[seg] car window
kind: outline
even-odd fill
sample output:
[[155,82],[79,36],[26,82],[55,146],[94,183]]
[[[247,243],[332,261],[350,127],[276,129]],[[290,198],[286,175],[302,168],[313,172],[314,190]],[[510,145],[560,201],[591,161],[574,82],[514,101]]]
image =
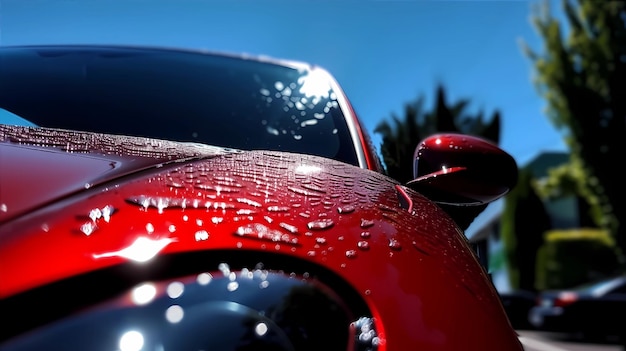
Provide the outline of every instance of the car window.
[[357,152],[335,93],[325,72],[311,68],[290,66],[235,57],[163,50],[146,50],[130,48],[106,48],[82,47],[78,48],[13,48],[0,50],[0,107],[24,120],[39,126],[203,143],[217,146],[247,150],[256,149],[295,152],[322,156],[357,165]]
[[36,125],[35,124],[27,120],[12,113],[1,108],[0,109],[0,124],[14,125],[21,126],[27,126],[31,127]]

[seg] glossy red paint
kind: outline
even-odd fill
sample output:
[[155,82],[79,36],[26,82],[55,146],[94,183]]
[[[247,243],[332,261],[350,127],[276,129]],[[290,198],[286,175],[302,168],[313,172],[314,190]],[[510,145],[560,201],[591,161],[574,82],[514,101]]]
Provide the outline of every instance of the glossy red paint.
[[476,205],[487,204],[508,193],[515,185],[517,181],[517,166],[515,160],[508,154],[487,140],[471,136],[451,133],[434,135],[427,138],[417,146],[414,156],[414,180],[407,184],[436,202],[458,205]]
[[[0,265],[3,269],[0,298],[6,298],[49,283],[83,273],[134,261],[140,270],[154,270],[164,256],[204,251],[208,258],[214,250],[254,253],[272,253],[301,259],[333,271],[360,293],[373,312],[382,343],[378,350],[522,350],[521,346],[509,324],[495,291],[460,230],[436,205],[413,190],[403,187],[381,174],[319,157],[273,152],[217,153],[194,161],[172,161],[136,174],[106,180],[40,209],[0,225]],[[45,151],[55,155],[58,167],[80,170],[93,160],[52,147]],[[88,154],[96,160],[109,160],[108,156],[91,150]],[[21,148],[22,153],[41,153],[37,148]],[[16,146],[0,142],[3,151]],[[84,180],[80,177],[74,187],[81,187]]]

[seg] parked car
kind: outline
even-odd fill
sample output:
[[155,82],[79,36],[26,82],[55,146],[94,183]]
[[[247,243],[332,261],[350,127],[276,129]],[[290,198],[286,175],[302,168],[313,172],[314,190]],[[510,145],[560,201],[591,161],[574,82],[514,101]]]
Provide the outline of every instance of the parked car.
[[529,315],[529,320],[537,329],[549,331],[565,332],[591,338],[614,336],[624,337],[626,332],[624,321],[626,320],[626,276],[618,276],[569,289],[544,291],[539,294],[537,300],[537,305],[532,308]]
[[510,291],[505,291],[499,292],[500,299],[503,305],[507,315],[513,327],[518,330],[527,329],[534,329],[534,326],[530,322],[528,317],[531,309],[535,306],[537,299],[537,293],[532,291],[524,290],[512,290]]
[[442,134],[425,139],[415,150],[415,180],[403,185],[386,176],[366,131],[338,84],[324,69],[306,64],[266,58],[155,48],[96,46],[0,47],[0,108],[6,121],[0,129],[0,350],[365,350],[523,350],[496,292],[458,225],[439,205],[471,207],[487,204],[508,192],[515,185],[517,170],[514,158],[487,141],[466,135]]

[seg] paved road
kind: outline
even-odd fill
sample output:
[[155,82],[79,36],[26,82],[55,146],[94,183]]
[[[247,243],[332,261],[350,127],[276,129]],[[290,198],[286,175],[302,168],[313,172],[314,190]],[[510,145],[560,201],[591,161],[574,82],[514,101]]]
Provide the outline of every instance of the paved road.
[[601,344],[585,343],[568,338],[561,334],[537,332],[538,331],[518,331],[521,341],[524,346],[525,351],[623,351],[624,349],[618,344],[609,342]]

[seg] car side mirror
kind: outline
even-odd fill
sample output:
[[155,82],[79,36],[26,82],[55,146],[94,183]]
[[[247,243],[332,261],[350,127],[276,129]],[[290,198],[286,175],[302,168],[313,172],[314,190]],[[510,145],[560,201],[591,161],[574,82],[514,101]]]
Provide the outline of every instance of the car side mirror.
[[510,191],[516,185],[518,174],[517,165],[513,157],[491,142],[480,138],[467,135],[466,134],[437,134],[429,137],[422,141],[417,147],[414,154],[414,180],[408,182],[407,186],[421,193],[436,203],[457,206],[475,206],[487,204],[501,197]]

